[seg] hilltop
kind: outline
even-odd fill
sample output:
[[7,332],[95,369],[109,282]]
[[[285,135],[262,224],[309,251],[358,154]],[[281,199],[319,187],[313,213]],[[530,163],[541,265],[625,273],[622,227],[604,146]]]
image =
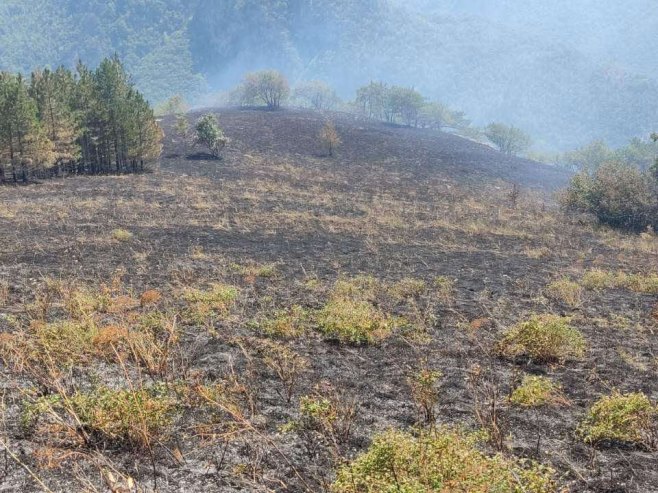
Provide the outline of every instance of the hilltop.
[[[368,175],[373,169],[400,174],[413,186],[422,186],[424,180],[434,181],[439,180],[452,181],[462,186],[476,187],[498,181],[517,184],[523,187],[545,192],[554,191],[565,186],[570,176],[569,172],[561,168],[503,154],[490,147],[450,133],[383,124],[341,113],[327,113],[323,115],[307,110],[286,110],[278,112],[244,109],[209,110],[216,114],[232,144],[219,166],[225,170],[230,170],[244,160],[245,155],[277,160],[308,169],[320,169],[324,172],[344,173],[355,177],[349,183],[357,188],[363,181],[370,181]],[[173,117],[166,117],[162,124],[171,138],[166,140],[163,154],[162,169],[176,173],[188,171],[193,175],[202,174],[209,169],[204,163],[185,159],[189,148],[182,145],[173,128]],[[341,150],[333,159],[327,159],[316,137],[327,119],[336,123],[342,141]],[[197,110],[189,116],[193,121],[208,110]]]

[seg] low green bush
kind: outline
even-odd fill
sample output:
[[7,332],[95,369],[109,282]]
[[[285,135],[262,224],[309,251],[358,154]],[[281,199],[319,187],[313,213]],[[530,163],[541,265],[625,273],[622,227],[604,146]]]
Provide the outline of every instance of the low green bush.
[[624,394],[616,392],[611,395],[602,397],[590,409],[578,429],[578,433],[585,442],[595,444],[608,441],[613,442],[620,442],[651,447],[655,447],[658,436],[658,406],[652,403],[646,395],[640,392]]
[[569,325],[569,319],[552,315],[544,315],[542,316],[534,316],[528,320],[520,323],[508,330],[498,344],[498,351],[500,355],[510,358],[525,356],[538,362],[561,362],[571,359],[578,359],[584,356],[586,346],[584,337],[580,332]]
[[375,438],[368,450],[353,461],[339,469],[336,480],[331,489],[332,493],[397,493],[462,492],[530,493],[549,493],[558,491],[553,478],[553,470],[535,463],[517,461],[500,455],[488,456],[478,449],[479,436],[454,429],[439,428],[417,436],[399,431],[389,431]]

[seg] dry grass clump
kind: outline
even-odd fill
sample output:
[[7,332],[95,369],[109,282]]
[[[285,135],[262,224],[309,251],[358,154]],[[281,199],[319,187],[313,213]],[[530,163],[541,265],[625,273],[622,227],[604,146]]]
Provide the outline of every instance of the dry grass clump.
[[130,241],[133,237],[133,235],[130,231],[123,229],[120,228],[112,230],[111,235],[112,239],[113,239],[120,242],[126,242]]
[[435,278],[434,283],[439,299],[444,302],[449,302],[454,299],[455,281],[445,276],[439,276]]
[[420,279],[409,278],[405,278],[393,284],[389,287],[389,292],[394,298],[404,300],[406,299],[420,296],[426,293],[427,287],[426,282]]
[[387,338],[392,334],[394,319],[375,305],[375,301],[381,293],[385,292],[385,288],[379,281],[372,277],[361,276],[351,279],[342,279],[336,282],[330,296],[329,300],[322,309],[315,314],[315,322],[319,330],[328,337],[333,338],[345,343],[358,344],[365,344],[377,342]]
[[366,344],[378,342],[391,336],[393,328],[393,319],[367,301],[338,298],[332,298],[316,316],[316,321],[321,332],[331,338],[335,338],[344,343],[361,344]]
[[269,337],[285,339],[294,339],[302,336],[306,333],[310,319],[310,315],[306,309],[299,305],[295,305],[290,308],[285,310],[277,311],[274,316],[257,323],[256,327]]
[[232,307],[235,305],[239,295],[239,291],[236,287],[224,284],[215,283],[207,290],[188,288],[183,292],[183,299],[188,303],[188,308],[184,315],[187,322],[194,323],[203,324],[215,318],[224,318],[228,316]]
[[649,397],[640,392],[624,394],[615,391],[612,395],[601,397],[590,409],[578,428],[578,433],[585,442],[593,444],[600,444],[604,442],[620,442],[654,448],[658,445],[658,406],[650,401]]
[[21,329],[15,332],[4,334],[0,341],[0,357],[7,366],[18,372],[33,370],[40,372],[44,367],[63,369],[91,361],[95,353],[94,346],[94,340],[98,334],[98,329],[92,321],[65,320],[51,323],[34,321],[25,329]]
[[596,290],[611,289],[627,289],[636,292],[646,294],[658,294],[658,274],[653,273],[644,275],[642,274],[629,274],[622,272],[614,272],[597,269],[593,269],[585,273],[583,277],[583,285],[588,289]]
[[512,404],[521,407],[526,407],[533,408],[547,406],[565,405],[569,403],[562,394],[561,387],[550,379],[545,377],[526,375],[519,386],[510,395],[509,400]]
[[512,358],[524,356],[536,361],[545,363],[552,362],[563,362],[569,359],[581,359],[584,355],[586,346],[584,337],[580,332],[569,325],[570,319],[551,315],[533,316],[529,320],[520,323],[508,330],[498,344],[498,353],[505,357]]
[[39,398],[25,406],[22,422],[27,428],[48,430],[47,423],[60,423],[74,430],[83,437],[85,444],[98,440],[113,444],[127,445],[134,448],[147,449],[164,437],[173,421],[177,406],[176,398],[172,397],[165,387],[159,385],[134,389],[116,390],[105,387],[100,387],[89,392],[75,392],[70,395],[56,394]]
[[276,264],[249,264],[245,265],[235,264],[231,264],[231,269],[243,276],[247,282],[253,282],[257,278],[271,279],[277,276],[278,272]]
[[507,458],[502,455],[487,456],[477,448],[478,436],[451,428],[438,428],[416,436],[399,431],[391,430],[376,437],[367,451],[348,464],[340,468],[331,490],[335,493],[410,492],[451,491],[458,492],[495,491],[501,493],[550,493],[558,491],[551,469],[534,463],[524,463]]
[[582,300],[583,288],[577,283],[567,278],[563,278],[549,283],[544,291],[545,295],[550,299],[562,302],[569,306],[574,307],[580,306]]
[[439,401],[438,381],[443,377],[442,372],[428,368],[424,362],[420,369],[412,374],[407,380],[411,391],[412,398],[419,412],[423,416],[425,423],[430,424],[436,420],[434,409]]

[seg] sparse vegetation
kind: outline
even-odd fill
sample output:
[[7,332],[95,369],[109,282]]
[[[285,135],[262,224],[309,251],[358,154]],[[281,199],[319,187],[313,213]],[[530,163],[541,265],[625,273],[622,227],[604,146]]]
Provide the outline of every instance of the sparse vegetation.
[[195,128],[196,134],[196,142],[201,145],[209,149],[213,157],[220,157],[222,151],[226,146],[228,144],[229,140],[224,134],[215,115],[207,114],[202,117],[196,124]]
[[522,407],[528,407],[532,408],[545,406],[566,405],[568,401],[563,397],[561,387],[548,378],[539,376],[532,376],[526,375],[520,385],[514,389],[509,399],[512,404]]
[[606,442],[619,442],[654,447],[658,444],[658,408],[644,393],[632,393],[624,394],[616,392],[611,395],[602,397],[589,410],[578,429],[578,433],[586,442],[597,445]]
[[492,123],[485,128],[485,135],[500,151],[508,155],[516,155],[525,151],[529,148],[532,142],[531,138],[521,130],[513,126],[508,126],[501,123]]
[[378,491],[496,491],[504,493],[516,493],[523,491],[530,493],[549,493],[558,491],[550,469],[534,464],[523,465],[500,455],[489,457],[477,449],[478,436],[454,429],[440,428],[416,436],[406,433],[392,430],[376,437],[369,449],[351,463],[341,468],[331,490],[336,493],[364,493]]
[[625,164],[611,162],[603,164],[594,170],[586,169],[573,178],[570,186],[562,197],[563,207],[568,211],[582,212],[592,214],[602,223],[614,227],[636,231],[642,231],[648,228],[658,229],[658,194],[655,182],[649,171],[643,172],[638,168]]
[[341,140],[336,129],[334,124],[328,120],[324,125],[319,134],[319,139],[323,147],[326,151],[329,156],[333,156],[336,148],[341,144]]
[[[9,460],[0,463],[0,488],[45,489],[73,491],[267,490],[320,491],[343,488],[389,487],[396,493],[396,479],[369,463],[370,480],[360,476],[376,436],[391,426],[414,426],[386,450],[399,459],[398,484],[429,492],[438,478],[452,491],[508,487],[507,479],[519,477],[511,491],[533,491],[524,474],[539,467],[523,460],[533,456],[556,468],[554,490],[611,489],[623,482],[644,491],[653,485],[654,446],[625,447],[623,463],[618,461],[620,444],[586,440],[578,431],[601,388],[642,389],[651,401],[656,361],[652,353],[656,324],[652,266],[658,253],[653,232],[638,236],[565,219],[546,193],[567,180],[564,170],[506,158],[484,146],[445,133],[400,128],[333,112],[343,144],[331,161],[317,155],[317,132],[326,117],[307,110],[266,111],[222,109],[221,124],[235,140],[221,165],[202,152],[191,156],[176,131],[175,114],[161,119],[167,136],[160,170],[136,177],[110,176],[49,181],[30,187],[0,187],[0,253],[0,348],[3,394],[0,440]],[[442,424],[479,427],[478,443],[462,448],[471,434]],[[554,316],[525,317],[548,310],[573,312],[572,321]],[[510,206],[513,182],[524,190],[515,208]],[[124,243],[113,238],[115,228],[135,235]],[[190,113],[194,122],[206,112]]]
[[583,289],[578,283],[566,278],[562,278],[548,284],[545,290],[546,296],[554,300],[560,301],[572,307],[576,307],[580,305],[582,300]]
[[505,357],[514,358],[521,356],[525,356],[538,362],[561,362],[571,359],[577,359],[583,357],[585,350],[585,339],[581,333],[569,325],[570,319],[551,315],[534,316],[525,322],[521,322],[507,331],[499,342],[498,347],[499,353]]

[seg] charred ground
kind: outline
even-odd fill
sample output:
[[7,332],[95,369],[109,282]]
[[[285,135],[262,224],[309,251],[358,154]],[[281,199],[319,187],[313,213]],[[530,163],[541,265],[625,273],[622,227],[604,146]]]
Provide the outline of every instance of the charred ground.
[[[324,491],[339,463],[366,449],[373,435],[391,427],[408,429],[419,421],[407,380],[421,363],[441,371],[437,422],[478,427],[473,411],[477,391],[466,383],[477,367],[499,391],[500,418],[510,454],[537,459],[556,468],[559,482],[573,491],[654,491],[656,452],[614,445],[592,448],[579,441],[574,431],[589,405],[612,390],[644,392],[656,399],[656,294],[623,288],[592,290],[582,280],[591,269],[646,274],[658,266],[658,240],[653,236],[626,236],[561,216],[551,194],[569,181],[566,172],[529,161],[504,156],[479,144],[440,132],[390,127],[331,114],[343,142],[335,157],[324,156],[316,136],[326,119],[310,112],[222,110],[219,119],[231,142],[222,160],[204,160],[202,151],[176,137],[170,117],[161,122],[167,135],[161,167],[151,175],[68,178],[31,186],[0,189],[0,288],[0,332],[10,334],[29,323],[47,278],[68,286],[104,286],[111,299],[138,299],[146,290],[158,290],[162,310],[184,310],[184,291],[220,283],[237,287],[239,295],[230,313],[209,323],[181,323],[179,377],[184,380],[215,381],[236,377],[253,401],[245,413],[249,425],[232,438],[201,426],[197,410],[181,412],[171,431],[154,450],[155,459],[114,446],[52,442],[21,427],[20,416],[33,383],[23,374],[1,368],[5,406],[3,437],[13,454],[53,491],[80,489],[85,477],[101,491],[111,469],[115,478],[130,477],[145,491],[157,484],[159,491]],[[414,294],[405,306],[382,300],[392,313],[412,318],[417,332],[398,331],[380,343],[358,346],[339,343],[313,330],[280,342],[308,361],[289,404],[281,394],[279,378],[259,358],[258,341],[270,340],[257,325],[296,305],[310,311],[323,309],[336,280],[368,275],[389,286],[404,279],[422,280],[430,288]],[[586,358],[552,366],[505,360],[494,354],[495,342],[506,328],[535,314],[567,315],[588,340]],[[337,448],[285,427],[300,418],[300,397],[316,392],[351,403],[355,412],[349,435]],[[512,407],[506,398],[523,374],[548,375],[563,387],[569,406],[528,410]],[[85,385],[88,371],[109,385],[120,385],[121,375],[108,362],[72,370],[67,386]],[[43,489],[15,460],[7,459],[0,485],[30,491]],[[579,302],[568,304],[547,292],[549,283],[566,278],[583,287]],[[103,314],[106,325],[145,308],[129,304]],[[44,319],[61,317],[63,303],[54,299]],[[518,201],[509,197],[515,183],[522,187]],[[43,462],[46,447],[52,460]]]

